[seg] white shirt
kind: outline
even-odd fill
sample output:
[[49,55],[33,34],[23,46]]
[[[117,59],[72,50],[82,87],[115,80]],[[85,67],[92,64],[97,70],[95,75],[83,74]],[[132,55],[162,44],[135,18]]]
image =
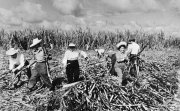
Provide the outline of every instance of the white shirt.
[[15,69],[15,64],[16,65],[18,65],[18,67],[16,67],[16,69],[20,70],[24,65],[25,63],[25,59],[23,54],[17,54],[17,58],[13,59],[15,58],[10,57],[9,60],[9,68],[10,70]]
[[66,66],[67,64],[67,60],[78,60],[79,56],[81,56],[82,55],[85,59],[87,56],[87,55],[84,51],[80,51],[76,50],[76,51],[67,50],[65,53],[64,57],[62,61],[63,65]]
[[125,60],[128,59],[127,53],[122,53],[119,51],[117,51],[116,54],[116,61],[120,62]]
[[105,51],[105,49],[95,49],[95,50],[99,55],[103,55]]
[[132,43],[128,45],[127,53],[130,54],[138,54],[140,50],[140,47],[137,43],[133,42]]
[[37,62],[41,62],[45,61],[43,48],[41,47],[38,48],[38,49],[34,51],[34,55]]

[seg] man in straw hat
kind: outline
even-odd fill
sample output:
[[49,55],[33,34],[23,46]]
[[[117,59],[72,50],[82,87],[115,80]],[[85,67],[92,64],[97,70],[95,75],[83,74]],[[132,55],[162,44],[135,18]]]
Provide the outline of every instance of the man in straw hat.
[[128,57],[126,51],[127,43],[123,41],[119,43],[115,46],[117,47],[117,51],[113,52],[110,52],[108,55],[109,58],[110,56],[112,63],[112,67],[110,71],[111,74],[117,76],[119,77],[117,78],[120,85],[122,85],[122,82],[124,78],[122,77],[124,76],[123,73],[125,69],[126,63],[128,61]]
[[87,57],[88,58],[86,53],[83,51],[78,50],[76,49],[76,45],[74,43],[70,43],[68,47],[68,49],[65,53],[64,57],[62,61],[63,64],[66,69],[67,78],[69,83],[71,83],[79,81],[79,77],[80,71],[79,67],[78,58],[82,55],[87,61]]
[[37,38],[32,40],[34,41],[33,42],[30,46],[30,48],[34,49],[33,53],[34,55],[35,62],[36,62],[31,69],[32,75],[29,81],[28,86],[31,91],[35,89],[35,87],[34,87],[36,84],[38,79],[40,78],[42,80],[43,84],[42,86],[44,87],[45,86],[49,88],[51,87],[51,83],[50,79],[48,75],[48,70],[46,62],[47,62],[45,57],[46,57],[45,53],[42,46],[41,45],[42,40]]
[[[19,53],[19,51],[13,48],[10,48],[6,53],[6,55],[9,55],[9,70],[13,72],[15,75],[25,66],[29,65],[29,62],[26,60],[25,59],[23,54]],[[20,85],[20,75],[18,75],[18,79],[14,84],[13,88],[17,88],[18,86],[19,83]],[[27,70],[27,73],[26,73],[28,77],[28,79],[30,78],[31,74],[31,72],[29,68],[25,69]]]

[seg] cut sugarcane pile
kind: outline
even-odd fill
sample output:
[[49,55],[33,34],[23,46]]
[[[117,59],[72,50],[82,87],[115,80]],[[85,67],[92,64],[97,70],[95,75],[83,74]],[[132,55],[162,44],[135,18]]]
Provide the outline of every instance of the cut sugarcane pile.
[[88,75],[86,80],[76,83],[67,86],[60,89],[53,93],[48,105],[49,110],[56,109],[68,111],[85,111],[83,110],[90,111],[108,111],[127,110],[131,111],[160,110],[166,111],[173,110],[172,103],[175,94],[178,88],[177,82],[178,82],[177,78],[177,74],[171,70],[171,69],[168,65],[164,64],[154,63],[156,62],[146,63],[142,61],[140,76],[137,81],[130,83],[125,87],[120,87],[114,79],[106,74],[106,68],[103,63],[101,64],[95,63],[91,66],[85,68],[88,69],[84,74]]
[[[104,59],[99,60],[94,58],[90,58],[88,62],[84,61],[81,61],[81,76],[83,79],[82,81],[70,84],[66,84],[62,87],[53,92],[48,91],[48,89],[44,89],[27,94],[26,91],[27,91],[26,84],[22,87],[15,90],[7,90],[3,88],[6,85],[4,81],[10,79],[8,76],[1,82],[1,93],[0,110],[14,110],[23,111],[27,110],[32,111],[36,110],[39,111],[43,111],[47,110],[51,111],[95,111],[117,111],[121,110],[128,111],[144,111],[148,110],[153,111],[160,111],[158,110],[167,111],[178,111],[178,105],[175,106],[174,101],[174,96],[177,92],[178,86],[178,81],[176,72],[174,72],[173,68],[170,62],[169,63],[165,63],[161,61],[156,62],[154,61],[145,61],[141,60],[140,69],[140,75],[137,80],[129,84],[125,87],[119,86],[117,81],[109,74],[106,61],[103,61]],[[57,74],[54,73],[60,73],[65,69],[59,68],[55,68],[52,72],[51,76],[54,78],[59,75]],[[56,67],[57,64],[55,60],[52,60],[55,62],[50,63],[51,67]],[[7,64],[5,60],[3,63]]]

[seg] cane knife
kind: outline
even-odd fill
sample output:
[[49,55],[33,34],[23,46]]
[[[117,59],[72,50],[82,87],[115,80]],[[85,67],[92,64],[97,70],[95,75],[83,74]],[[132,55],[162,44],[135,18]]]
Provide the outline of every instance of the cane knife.
[[45,64],[46,62],[48,76],[50,79],[50,80],[52,84],[52,80],[50,76],[50,70],[48,60],[48,54],[46,49],[44,45],[43,48],[43,50],[46,56],[45,59]]

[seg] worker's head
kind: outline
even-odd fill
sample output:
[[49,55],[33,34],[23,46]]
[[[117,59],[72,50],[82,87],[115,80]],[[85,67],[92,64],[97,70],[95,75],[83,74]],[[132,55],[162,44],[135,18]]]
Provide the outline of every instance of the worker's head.
[[126,46],[125,45],[121,45],[119,48],[119,51],[123,53],[125,52]]
[[129,43],[135,42],[137,40],[134,38],[130,38],[129,41]]
[[[117,47],[117,50],[120,50],[121,48],[125,50],[127,46],[127,43],[123,41],[122,41],[115,46]],[[123,48],[122,48],[123,47]]]
[[17,58],[17,53],[16,53],[12,55],[11,54],[11,58],[15,58],[13,59]]
[[11,48],[5,53],[10,56],[12,57],[10,58],[17,58],[17,56],[18,52],[20,51],[13,48]]
[[76,45],[74,43],[70,43],[68,47],[70,50],[75,50],[76,49]]

